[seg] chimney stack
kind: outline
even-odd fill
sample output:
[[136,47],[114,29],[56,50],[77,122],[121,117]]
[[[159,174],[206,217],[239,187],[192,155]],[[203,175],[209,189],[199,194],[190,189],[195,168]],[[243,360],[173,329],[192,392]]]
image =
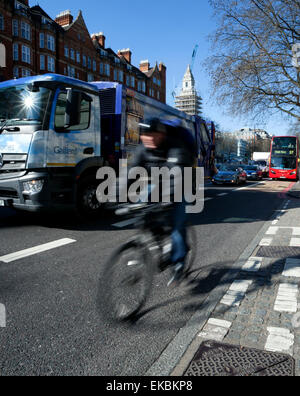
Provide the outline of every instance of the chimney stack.
[[141,61],[140,64],[140,71],[144,72],[144,73],[149,71],[150,69],[150,64],[148,60],[143,60],[145,61]]
[[120,57],[124,57],[127,61],[128,62],[131,64],[131,61],[132,53],[129,48],[127,49],[119,50],[118,52],[118,56]]
[[55,18],[55,22],[61,26],[64,27],[64,26],[68,26],[73,23],[73,17],[71,14],[70,10],[67,10],[62,12]]
[[92,40],[96,40],[99,45],[104,49],[105,49],[105,45],[106,37],[105,37],[103,32],[98,33],[92,34]]

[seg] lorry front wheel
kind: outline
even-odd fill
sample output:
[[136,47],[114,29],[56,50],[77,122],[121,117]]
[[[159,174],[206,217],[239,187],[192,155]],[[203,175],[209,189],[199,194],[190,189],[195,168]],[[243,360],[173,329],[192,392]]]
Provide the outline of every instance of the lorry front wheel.
[[102,206],[97,199],[96,193],[98,185],[94,178],[90,177],[91,178],[87,178],[80,183],[78,190],[77,204],[79,212],[86,215],[92,215],[100,213]]

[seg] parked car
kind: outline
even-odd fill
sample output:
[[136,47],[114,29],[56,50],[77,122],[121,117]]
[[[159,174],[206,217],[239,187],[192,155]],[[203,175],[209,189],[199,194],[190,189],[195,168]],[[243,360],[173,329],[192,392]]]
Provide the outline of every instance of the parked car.
[[234,184],[238,185],[239,184],[244,183],[247,181],[247,177],[246,173],[242,168],[237,165],[233,164],[224,164],[220,166],[220,167],[217,174],[216,174],[212,180],[213,184]]
[[247,176],[247,180],[262,180],[263,178],[263,171],[258,166],[254,165],[244,166],[244,171],[246,172]]

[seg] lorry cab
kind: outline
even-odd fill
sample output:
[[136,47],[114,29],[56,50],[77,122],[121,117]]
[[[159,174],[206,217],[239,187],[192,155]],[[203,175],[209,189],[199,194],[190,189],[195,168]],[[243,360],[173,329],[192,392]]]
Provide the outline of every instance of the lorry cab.
[[0,84],[0,207],[5,206],[32,211],[37,211],[51,208],[55,209],[79,206],[82,210],[91,211],[98,209],[99,204],[93,197],[92,191],[96,183],[96,172],[103,163],[101,155],[101,127],[100,100],[98,90],[92,85],[75,79],[53,74],[8,81]]

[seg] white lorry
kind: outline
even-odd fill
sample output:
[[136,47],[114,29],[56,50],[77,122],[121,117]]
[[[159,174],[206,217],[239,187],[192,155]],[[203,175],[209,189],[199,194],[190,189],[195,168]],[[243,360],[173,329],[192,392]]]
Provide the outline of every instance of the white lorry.
[[269,172],[269,166],[270,152],[254,152],[253,155],[253,160],[255,165],[258,165],[263,172],[263,176],[266,177],[268,176]]

